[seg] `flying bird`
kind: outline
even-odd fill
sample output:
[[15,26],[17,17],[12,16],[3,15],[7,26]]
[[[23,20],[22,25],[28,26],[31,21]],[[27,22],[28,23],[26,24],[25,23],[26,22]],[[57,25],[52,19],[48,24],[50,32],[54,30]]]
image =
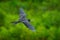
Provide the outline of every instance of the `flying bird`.
[[21,7],[19,10],[19,17],[18,21],[12,22],[15,24],[22,22],[20,23],[22,23],[28,28],[33,31],[35,31],[35,28],[30,24],[30,20],[26,18],[26,15],[23,9]]

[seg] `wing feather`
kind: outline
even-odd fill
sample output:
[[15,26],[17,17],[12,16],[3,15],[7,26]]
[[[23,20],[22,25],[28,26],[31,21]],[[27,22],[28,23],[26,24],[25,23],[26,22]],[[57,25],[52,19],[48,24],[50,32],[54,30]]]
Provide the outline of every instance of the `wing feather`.
[[21,7],[19,10],[20,15],[19,13],[21,19],[22,18],[24,17],[25,19],[26,15],[23,9]]
[[23,22],[25,26],[31,30],[35,30],[35,29],[28,21],[24,21],[26,22]]

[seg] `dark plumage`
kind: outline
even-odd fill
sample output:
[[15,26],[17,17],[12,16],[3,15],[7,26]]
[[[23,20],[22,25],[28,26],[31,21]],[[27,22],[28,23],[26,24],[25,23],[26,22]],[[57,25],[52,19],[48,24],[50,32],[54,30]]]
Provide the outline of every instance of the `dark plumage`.
[[34,27],[28,22],[31,21],[26,18],[26,15],[22,8],[20,8],[19,11],[19,17],[20,17],[18,21],[12,23],[16,24],[20,22],[21,22],[28,28],[33,31],[35,31]]

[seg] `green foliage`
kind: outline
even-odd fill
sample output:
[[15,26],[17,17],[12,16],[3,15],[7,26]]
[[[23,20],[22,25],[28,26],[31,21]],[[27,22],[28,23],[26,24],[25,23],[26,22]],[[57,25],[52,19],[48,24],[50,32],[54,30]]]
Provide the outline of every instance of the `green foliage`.
[[5,20],[4,21],[5,15],[4,14],[0,12],[0,27],[3,26],[4,26]]
[[[59,12],[60,8],[59,10],[60,7],[59,2],[60,4],[59,0],[17,0],[19,1],[15,0],[9,0],[11,1],[6,0],[8,1],[4,0],[5,1],[2,0],[0,3],[0,40],[60,40],[59,36],[60,38],[60,10]],[[19,19],[19,7],[23,7],[24,10],[27,15],[27,18],[31,19],[31,22],[30,23],[35,27],[36,31],[37,32],[33,32],[27,28],[26,27],[25,25],[21,23],[14,25],[12,23],[10,23]]]

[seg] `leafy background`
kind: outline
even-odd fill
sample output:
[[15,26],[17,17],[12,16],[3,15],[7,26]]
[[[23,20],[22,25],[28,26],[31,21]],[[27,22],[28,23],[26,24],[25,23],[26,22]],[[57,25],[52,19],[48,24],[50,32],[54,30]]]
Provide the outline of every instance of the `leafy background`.
[[[60,40],[60,0],[0,0],[0,40]],[[27,18],[31,20],[31,22],[30,23],[35,27],[36,31],[37,32],[33,32],[26,27],[23,23],[20,23],[16,25],[12,25],[14,24],[10,23],[19,19],[19,7],[22,7],[27,15]]]

